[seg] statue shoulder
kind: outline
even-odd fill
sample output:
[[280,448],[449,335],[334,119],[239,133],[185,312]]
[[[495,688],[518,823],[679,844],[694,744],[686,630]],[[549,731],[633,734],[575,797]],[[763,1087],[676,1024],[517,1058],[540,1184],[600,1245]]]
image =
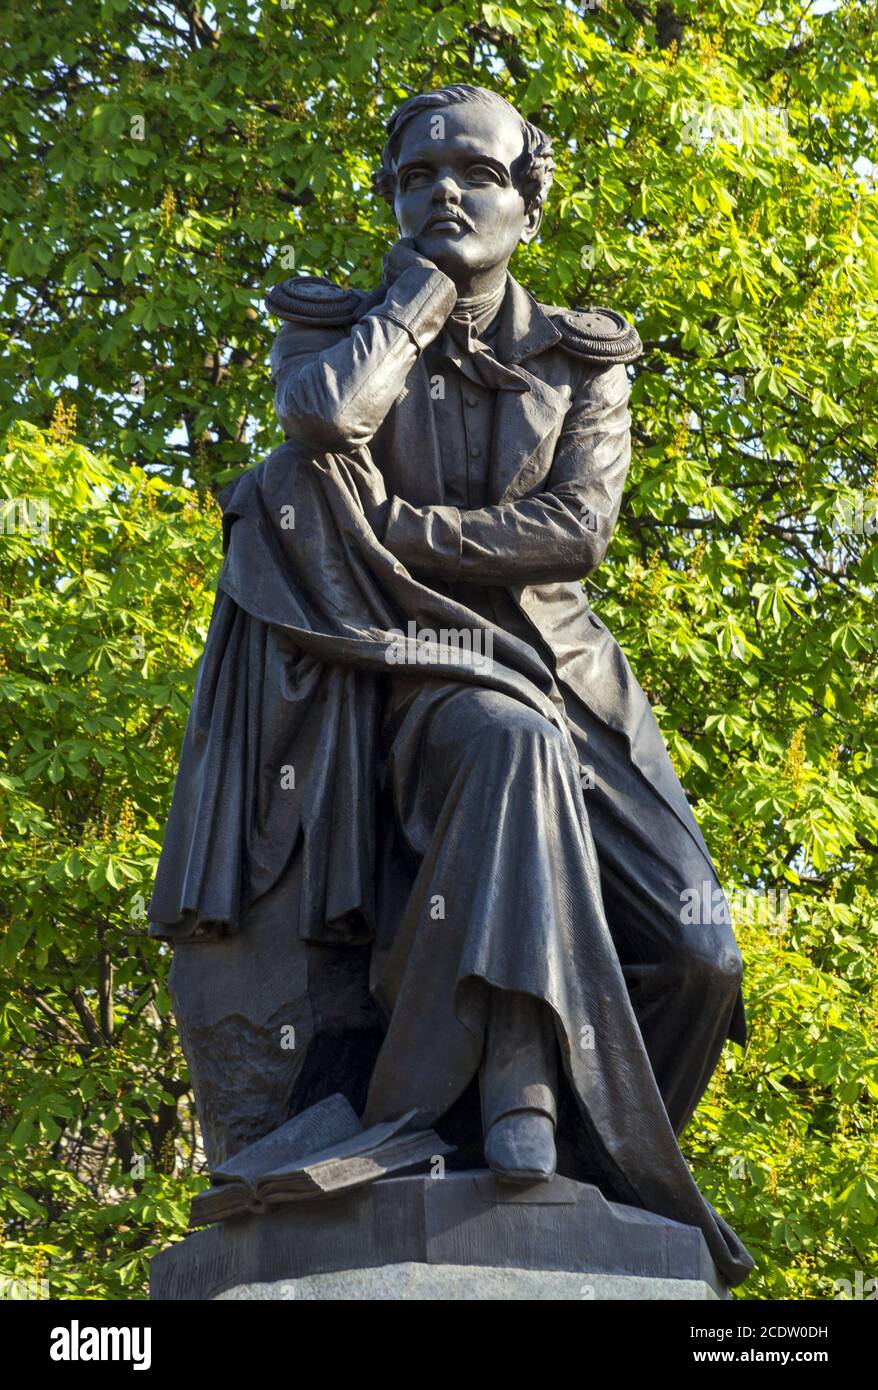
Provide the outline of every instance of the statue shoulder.
[[642,344],[636,329],[625,317],[613,309],[593,306],[570,309],[546,306],[545,311],[561,335],[560,347],[575,357],[599,364],[627,363],[635,360],[642,354]]
[[384,289],[370,293],[337,285],[326,277],[304,275],[291,277],[269,290],[265,296],[265,303],[270,313],[288,322],[326,326],[347,326],[353,323],[384,294]]

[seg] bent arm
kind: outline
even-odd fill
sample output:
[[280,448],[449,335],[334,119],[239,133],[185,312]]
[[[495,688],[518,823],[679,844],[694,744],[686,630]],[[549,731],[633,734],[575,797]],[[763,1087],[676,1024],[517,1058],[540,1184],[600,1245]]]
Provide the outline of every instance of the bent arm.
[[463,512],[451,506],[413,507],[396,497],[392,500],[383,537],[383,544],[416,576],[425,579],[493,584],[539,584],[577,580],[590,574],[602,562],[617,519],[630,459],[630,418],[627,408],[629,384],[623,365],[595,368],[584,380],[565,421],[544,491],[516,501]]
[[403,389],[407,375],[423,348],[437,336],[456,303],[455,283],[437,269],[429,270],[414,266],[400,273],[383,300],[355,324],[351,331],[294,323],[285,324],[274,343],[271,360],[277,414],[288,436],[319,452],[343,451],[367,445]]

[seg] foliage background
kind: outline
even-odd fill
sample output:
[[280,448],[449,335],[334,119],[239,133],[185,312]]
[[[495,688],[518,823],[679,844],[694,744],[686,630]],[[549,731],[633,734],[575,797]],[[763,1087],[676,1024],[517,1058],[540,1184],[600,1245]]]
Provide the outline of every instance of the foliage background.
[[260,294],[295,269],[371,286],[393,231],[388,210],[367,191],[387,114],[408,93],[453,80],[497,88],[557,138],[558,176],[540,238],[513,264],[519,278],[544,302],[613,305],[635,319],[647,350],[634,370],[635,459],[614,546],[592,585],[592,600],[625,647],[651,699],[726,883],[791,893],[787,917],[739,920],[752,1038],[746,1055],[730,1047],[683,1143],[704,1191],[744,1237],[760,1264],[743,1297],[836,1297],[835,1280],[878,1276],[876,1122],[878,1099],[878,759],[874,606],[878,537],[832,533],[833,508],[878,492],[878,251],[875,184],[862,169],[876,138],[876,7],[848,0],[826,14],[791,0],[603,0],[600,8],[526,0],[515,5],[221,0],[210,8],[113,0],[10,0],[0,15],[0,324],[7,367],[0,381],[1,497],[48,499],[50,535],[0,534],[0,867],[2,1076],[0,1080],[0,1275],[47,1280],[50,1297],[143,1296],[149,1254],[183,1231],[188,1198],[204,1181],[185,1075],[164,990],[167,955],[145,939],[143,920],[221,552],[214,490],[278,441],[266,368],[271,332]]

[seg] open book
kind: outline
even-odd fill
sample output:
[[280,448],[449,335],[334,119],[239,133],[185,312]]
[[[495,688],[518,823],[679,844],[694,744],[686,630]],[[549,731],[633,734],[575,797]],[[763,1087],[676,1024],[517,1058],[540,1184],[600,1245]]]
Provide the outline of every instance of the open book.
[[211,1175],[213,1187],[193,1198],[190,1210],[190,1226],[195,1227],[263,1211],[273,1204],[312,1199],[364,1185],[388,1174],[416,1166],[453,1151],[433,1130],[405,1131],[417,1112],[412,1110],[397,1119],[364,1129],[350,1104],[339,1093],[310,1108],[234,1156]]

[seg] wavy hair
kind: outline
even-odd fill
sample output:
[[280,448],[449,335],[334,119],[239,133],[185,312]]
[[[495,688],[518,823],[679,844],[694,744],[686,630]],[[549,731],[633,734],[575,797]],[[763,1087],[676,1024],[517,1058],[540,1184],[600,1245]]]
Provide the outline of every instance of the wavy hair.
[[372,174],[373,190],[392,207],[396,188],[396,158],[404,129],[416,117],[424,111],[471,103],[488,106],[514,116],[521,125],[524,145],[522,156],[515,163],[520,166],[513,174],[516,186],[523,197],[527,211],[542,207],[549,193],[555,168],[551,139],[540,128],[525,120],[510,103],[493,91],[464,84],[454,84],[408,98],[397,108],[386,123],[386,142],[382,150],[380,167]]

